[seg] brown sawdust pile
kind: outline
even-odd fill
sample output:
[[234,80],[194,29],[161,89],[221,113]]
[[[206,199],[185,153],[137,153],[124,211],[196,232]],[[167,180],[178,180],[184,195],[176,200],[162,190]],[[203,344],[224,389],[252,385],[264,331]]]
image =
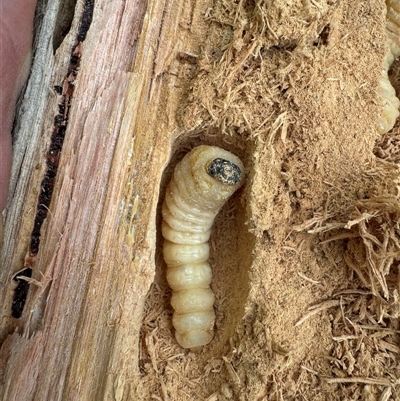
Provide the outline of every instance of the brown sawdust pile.
[[[141,394],[144,400],[251,400],[400,400],[400,302],[400,203],[398,189],[400,150],[400,125],[381,138],[375,129],[380,110],[376,90],[385,51],[385,3],[380,1],[296,0],[220,1],[197,3],[197,10],[201,10],[202,32],[192,52],[197,54],[195,67],[182,64],[180,76],[183,93],[175,123],[181,133],[174,145],[172,160],[164,175],[161,194],[176,163],[191,147],[201,143],[215,144],[233,151],[244,160],[247,170],[246,186],[228,202],[216,220],[211,240],[213,275],[212,287],[216,294],[216,338],[198,353],[181,349],[175,341],[171,322],[172,310],[159,237],[156,278],[147,298],[140,347]],[[390,73],[392,84],[400,91],[400,67],[398,62]]]

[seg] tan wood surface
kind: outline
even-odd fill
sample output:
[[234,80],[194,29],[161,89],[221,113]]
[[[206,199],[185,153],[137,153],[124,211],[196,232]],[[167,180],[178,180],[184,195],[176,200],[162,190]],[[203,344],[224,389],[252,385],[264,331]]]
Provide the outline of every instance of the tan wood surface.
[[[155,237],[155,205],[158,200],[158,181],[168,157],[168,147],[161,151],[158,142],[168,142],[168,138],[159,136],[151,129],[159,106],[159,81],[153,72],[156,64],[162,70],[163,54],[157,51],[162,21],[171,6],[181,7],[181,3],[105,1],[96,1],[93,20],[85,40],[80,45],[81,58],[68,118],[67,129],[48,217],[43,225],[39,252],[34,263],[32,279],[22,318],[10,318],[12,295],[16,285],[12,281],[13,275],[25,267],[41,181],[46,170],[45,157],[62,97],[53,89],[55,85],[64,86],[73,48],[77,45],[77,38],[85,3],[80,0],[76,5],[71,28],[59,47],[54,49],[54,37],[58,31],[57,21],[66,11],[60,7],[65,2],[51,1],[39,6],[32,70],[17,120],[11,199],[8,209],[2,260],[0,297],[3,301],[2,309],[1,337],[4,342],[1,349],[2,375],[1,400],[120,399],[127,392],[135,393],[128,383],[137,375],[138,339],[140,324],[131,325],[132,321],[140,322],[143,301],[152,281]],[[156,54],[160,61],[155,64]]]

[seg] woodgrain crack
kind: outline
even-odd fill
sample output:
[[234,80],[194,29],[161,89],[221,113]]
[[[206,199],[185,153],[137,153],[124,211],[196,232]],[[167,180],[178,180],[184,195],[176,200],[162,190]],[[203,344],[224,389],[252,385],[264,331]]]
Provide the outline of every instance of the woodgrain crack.
[[[94,0],[86,0],[77,37],[77,42],[72,50],[67,73],[61,86],[57,85],[53,88],[60,96],[60,100],[58,113],[54,118],[54,125],[48,150],[46,154],[46,170],[43,178],[41,182],[33,228],[31,234],[29,249],[24,261],[24,271],[30,271],[30,275],[36,263],[36,257],[39,251],[43,224],[48,215],[50,205],[52,197],[67,127],[69,114],[70,110],[81,59],[81,52],[82,44],[85,39],[91,23],[93,14]],[[18,285],[14,292],[12,307],[12,316],[16,318],[21,317],[30,285],[21,277],[17,279]]]

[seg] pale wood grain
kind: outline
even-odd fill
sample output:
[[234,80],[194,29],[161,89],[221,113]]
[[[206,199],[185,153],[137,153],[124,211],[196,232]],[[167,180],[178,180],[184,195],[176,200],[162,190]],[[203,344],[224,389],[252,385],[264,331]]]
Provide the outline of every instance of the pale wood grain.
[[[23,268],[29,245],[41,180],[46,169],[45,158],[58,106],[59,97],[52,87],[63,82],[85,2],[78,0],[71,29],[54,55],[51,43],[60,2],[50,1],[45,7],[37,33],[34,59],[31,74],[17,120],[15,150],[10,200],[8,204],[0,276],[0,299],[4,300],[2,307],[1,334],[1,380],[0,398],[10,400],[68,400],[135,399],[138,386],[138,342],[144,299],[154,276],[155,232],[155,217],[161,175],[169,157],[172,134],[166,135],[169,118],[176,110],[161,103],[162,73],[177,51],[175,10],[191,13],[191,4],[185,6],[183,1],[161,2],[155,0],[147,2],[96,1],[92,23],[86,39],[81,45],[82,56],[49,214],[42,228],[41,242],[23,315],[19,320],[10,317],[12,296],[15,286],[11,277]],[[169,17],[161,28],[165,11]],[[159,120],[160,108],[166,120]]]

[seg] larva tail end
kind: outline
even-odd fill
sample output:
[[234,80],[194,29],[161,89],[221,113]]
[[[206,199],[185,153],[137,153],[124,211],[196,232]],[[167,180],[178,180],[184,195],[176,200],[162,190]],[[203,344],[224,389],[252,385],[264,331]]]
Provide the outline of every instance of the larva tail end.
[[175,335],[177,341],[182,348],[189,349],[196,351],[201,347],[210,343],[213,338],[213,332],[208,332],[201,330],[193,330],[182,334],[176,332]]
[[239,166],[227,160],[220,158],[216,158],[211,161],[207,167],[207,173],[212,177],[218,180],[224,184],[231,185],[236,185],[241,181],[242,177],[242,172]]

